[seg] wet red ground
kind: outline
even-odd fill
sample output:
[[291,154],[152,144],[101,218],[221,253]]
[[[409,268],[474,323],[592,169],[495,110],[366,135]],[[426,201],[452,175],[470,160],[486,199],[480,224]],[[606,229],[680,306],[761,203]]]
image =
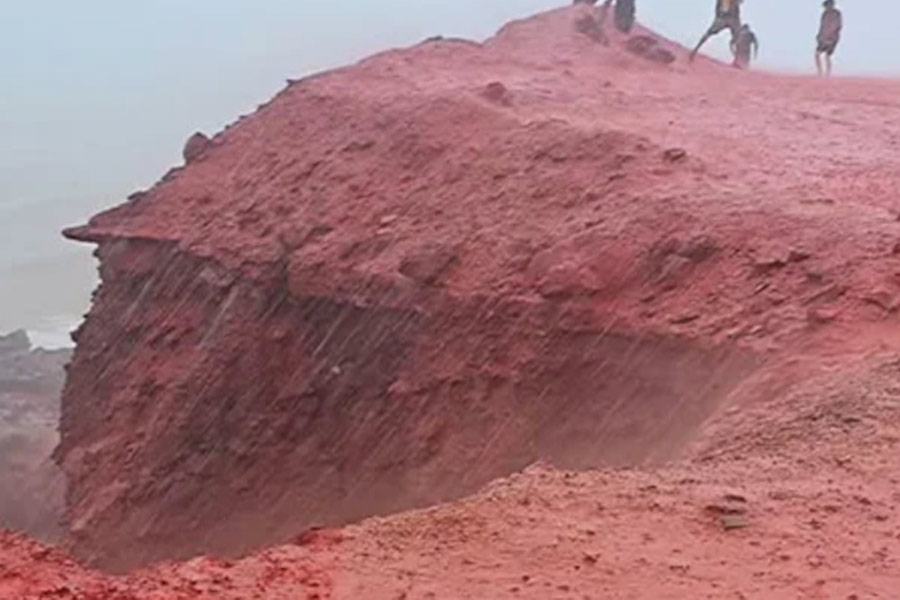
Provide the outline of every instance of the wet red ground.
[[[284,270],[291,292],[370,300],[354,282],[391,281],[396,271],[424,286],[440,283],[449,297],[485,294],[564,304],[567,329],[591,331],[603,321],[637,336],[666,335],[683,343],[649,367],[688,391],[676,407],[655,404],[623,421],[617,405],[595,429],[629,468],[574,473],[541,466],[493,483],[470,499],[360,523],[227,563],[205,560],[152,568],[117,578],[90,573],[19,538],[5,537],[0,548],[0,598],[371,598],[375,599],[546,598],[893,598],[900,587],[900,461],[900,358],[896,315],[900,302],[900,168],[900,82],[856,79],[825,80],[741,72],[703,60],[689,67],[680,48],[676,65],[666,68],[624,52],[617,38],[609,49],[575,32],[576,9],[566,9],[509,26],[483,46],[446,41],[380,55],[353,68],[292,86],[262,112],[215,139],[210,154],[144,198],[71,234],[94,242],[112,238],[171,239],[198,256],[213,256],[226,267],[258,277],[294,236],[318,240],[297,246]],[[754,367],[702,411],[702,423],[677,420],[717,379],[717,366],[678,360],[677,348],[721,348],[723,343],[751,356]],[[307,230],[288,222],[290,197],[259,183],[305,164],[319,178],[304,206]],[[100,515],[93,530],[112,540],[126,548],[112,516]],[[69,466],[69,475],[109,485],[116,466],[101,464],[96,476]],[[95,516],[91,486],[83,483],[74,514]],[[413,388],[433,371],[410,368],[391,389]],[[414,251],[423,238],[455,250],[454,260],[443,261],[441,251]],[[657,423],[673,426],[658,446],[642,437]],[[497,355],[490,366],[500,373],[523,366]],[[364,245],[387,233],[390,240],[378,253]],[[362,126],[352,119],[362,108],[374,119]],[[320,122],[303,120],[313,109],[329,115]],[[433,297],[411,295],[428,308]],[[82,442],[69,434],[70,453]]]

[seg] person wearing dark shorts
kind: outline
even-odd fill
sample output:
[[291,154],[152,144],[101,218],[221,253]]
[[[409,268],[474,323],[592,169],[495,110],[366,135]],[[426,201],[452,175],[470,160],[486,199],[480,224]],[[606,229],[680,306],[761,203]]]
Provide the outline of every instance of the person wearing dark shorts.
[[737,68],[746,69],[750,68],[751,60],[758,56],[759,46],[758,40],[750,25],[745,23],[741,27],[737,35],[731,42],[731,50],[735,57],[733,65]]
[[616,27],[625,34],[630,33],[635,23],[636,9],[635,0],[616,0],[614,16]]
[[822,57],[826,58],[824,73],[830,76],[832,72],[832,57],[840,41],[843,24],[842,13],[835,7],[835,0],[824,0],[823,5],[824,9],[817,38],[817,44],[815,57],[818,74],[823,75]]
[[743,0],[717,0],[715,18],[712,25],[702,37],[692,52],[690,56],[692,62],[703,45],[712,37],[727,29],[731,32],[732,40],[736,38],[741,26],[740,6]]

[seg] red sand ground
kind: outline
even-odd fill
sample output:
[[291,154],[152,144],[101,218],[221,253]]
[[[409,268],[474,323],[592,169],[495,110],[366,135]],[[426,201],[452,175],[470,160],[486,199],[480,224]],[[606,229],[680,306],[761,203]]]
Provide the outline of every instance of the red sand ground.
[[[894,598],[899,585],[900,517],[896,510],[900,472],[895,458],[900,437],[900,361],[895,356],[839,377],[823,376],[797,394],[789,394],[750,410],[746,420],[758,429],[724,440],[713,432],[691,461],[654,471],[562,472],[539,466],[492,485],[472,499],[423,511],[372,520],[334,532],[318,532],[290,545],[232,562],[201,559],[180,565],[167,565],[116,579],[88,573],[54,553],[13,536],[0,539],[0,598],[156,599],[223,598],[362,598],[383,599],[532,598],[536,599],[727,598],[767,599],[824,598]],[[744,411],[733,410],[722,418],[744,417]]]
[[[175,317],[166,330],[145,314],[129,333],[139,348],[114,387],[89,395],[103,352],[132,351],[112,334],[145,293],[135,272],[155,273],[154,256],[135,247],[170,240],[193,257],[213,257],[224,272],[264,283],[277,263],[291,293],[440,312],[448,302],[478,296],[514,298],[527,307],[554,306],[566,332],[628,331],[621,354],[645,356],[644,337],[678,339],[642,373],[642,383],[666,380],[656,397],[678,390],[677,404],[651,403],[629,412],[631,380],[619,381],[613,408],[596,416],[588,403],[553,402],[582,383],[583,372],[559,365],[560,388],[545,388],[555,433],[541,450],[558,465],[620,464],[629,468],[574,473],[541,466],[493,483],[466,501],[370,520],[227,563],[200,561],[157,567],[115,578],[89,573],[18,538],[4,538],[0,550],[0,598],[451,598],[893,598],[899,588],[900,366],[896,313],[900,303],[900,168],[900,82],[846,79],[825,80],[739,72],[705,61],[688,68],[680,48],[675,66],[659,66],[574,33],[575,8],[513,24],[483,45],[441,41],[381,55],[354,67],[291,86],[263,110],[214,139],[208,154],[128,206],[100,216],[70,236],[100,243],[106,289],[82,333],[64,408],[61,460],[69,478],[74,548],[78,554],[115,567],[179,553],[178,529],[187,537],[217,531],[196,545],[226,555],[298,532],[306,514],[262,510],[214,485],[223,471],[264,499],[273,484],[220,463],[222,471],[158,471],[167,449],[151,445],[166,423],[131,410],[168,401],[160,377],[192,373]],[[390,388],[391,398],[443,376],[465,382],[462,358],[485,342],[479,320],[467,331],[465,318],[424,329],[442,342],[437,352],[419,345]],[[457,471],[473,470],[482,478],[516,464],[500,460],[522,440],[503,431],[469,455],[460,440],[429,455],[434,471],[401,464],[430,487],[445,478],[458,493],[474,483]],[[529,344],[526,321],[514,344],[495,346],[485,361],[496,377],[517,381],[554,357],[528,364],[518,357],[541,346]],[[211,499],[193,506],[195,521],[153,485],[193,485],[186,472],[202,478]],[[700,350],[723,345],[743,357],[724,395],[708,394],[720,374]],[[380,512],[454,496],[449,489],[378,506]],[[271,529],[252,542],[235,538],[236,521],[258,535],[254,514]],[[156,354],[142,349],[143,326],[170,346]],[[202,314],[177,296],[182,324]],[[117,262],[116,251],[147,260],[145,264]],[[572,448],[600,452],[581,464]],[[293,468],[291,460],[270,460],[282,474]],[[140,479],[140,468],[157,469],[153,480]],[[354,506],[327,516],[350,519]],[[152,524],[158,537],[136,538]],[[148,369],[159,379],[140,384]],[[446,328],[466,335],[441,338]]]

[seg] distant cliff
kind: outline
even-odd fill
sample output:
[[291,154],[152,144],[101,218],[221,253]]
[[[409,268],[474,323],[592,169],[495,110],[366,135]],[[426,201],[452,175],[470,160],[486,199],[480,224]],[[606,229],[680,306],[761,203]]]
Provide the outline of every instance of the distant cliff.
[[64,367],[72,353],[68,350],[48,351],[40,349],[33,349],[27,335],[23,330],[0,337],[0,528],[25,532],[44,541],[55,542],[61,533],[63,498],[63,478],[50,457],[58,439],[59,399],[65,374]]

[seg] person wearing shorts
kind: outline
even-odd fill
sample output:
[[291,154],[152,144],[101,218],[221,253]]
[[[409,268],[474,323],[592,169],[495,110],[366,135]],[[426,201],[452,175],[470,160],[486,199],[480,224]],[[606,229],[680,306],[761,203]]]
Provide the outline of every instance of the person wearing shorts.
[[840,41],[843,22],[842,13],[836,8],[834,0],[824,0],[823,5],[824,9],[817,38],[817,44],[815,57],[818,74],[823,75],[822,57],[825,57],[825,74],[830,76],[832,72],[832,57]]
[[736,37],[733,38],[731,44],[731,50],[735,57],[733,65],[737,68],[744,69],[749,69],[752,60],[758,56],[759,46],[758,40],[750,25],[745,23],[741,27]]
[[636,11],[635,0],[616,0],[615,7],[614,18],[616,27],[621,31],[626,34],[630,33],[635,23]]
[[743,0],[717,0],[715,18],[712,25],[702,37],[692,52],[690,58],[692,62],[701,48],[709,39],[727,29],[731,32],[732,40],[736,38],[741,26],[740,6]]

